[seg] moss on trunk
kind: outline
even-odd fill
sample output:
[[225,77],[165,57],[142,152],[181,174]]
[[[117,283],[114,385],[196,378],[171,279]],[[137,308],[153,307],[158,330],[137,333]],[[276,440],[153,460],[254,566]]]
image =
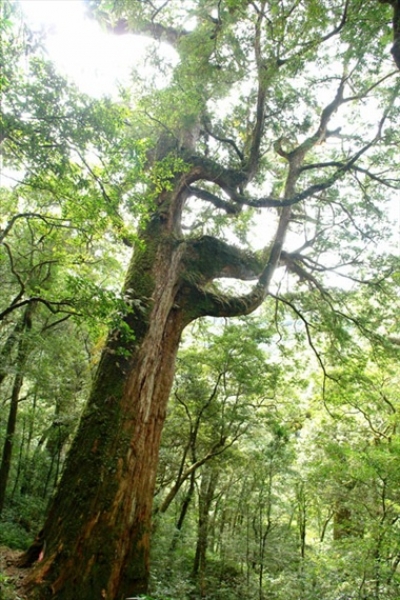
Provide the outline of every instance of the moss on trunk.
[[180,284],[179,275],[183,246],[162,237],[151,222],[142,245],[133,258],[126,281],[125,288],[129,301],[136,300],[123,318],[120,327],[110,334],[100,362],[90,398],[68,458],[57,493],[51,504],[43,532],[45,555],[32,574],[29,585],[40,599],[51,597],[60,600],[92,600],[97,597],[113,600],[145,592],[148,584],[150,535],[152,504],[160,441],[174,369],[175,359],[184,322],[183,313],[175,307],[175,298]]

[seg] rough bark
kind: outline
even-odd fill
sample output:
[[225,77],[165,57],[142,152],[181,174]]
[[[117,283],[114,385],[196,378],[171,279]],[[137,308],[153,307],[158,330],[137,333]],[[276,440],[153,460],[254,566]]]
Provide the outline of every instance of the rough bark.
[[[146,249],[136,254],[126,281],[126,293],[140,296],[140,306],[133,305],[133,311],[124,318],[124,327],[110,334],[108,343],[103,353],[90,399],[68,459],[58,491],[49,511],[43,534],[47,551],[32,579],[33,583],[45,583],[38,596],[64,599],[121,598],[147,590],[150,520],[159,444],[174,367],[174,361],[183,325],[183,313],[174,307],[179,269],[183,246],[165,242],[160,234],[160,227],[151,223],[145,235]],[[128,339],[131,331],[136,339]]]

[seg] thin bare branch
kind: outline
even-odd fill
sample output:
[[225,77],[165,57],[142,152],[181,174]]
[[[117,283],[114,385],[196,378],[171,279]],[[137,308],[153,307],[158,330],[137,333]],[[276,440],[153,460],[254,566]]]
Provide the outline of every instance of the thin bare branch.
[[0,321],[5,319],[4,318],[8,315],[14,311],[24,306],[35,303],[40,303],[46,306],[51,312],[55,314],[59,312],[67,312],[72,315],[79,316],[80,313],[73,311],[66,311],[67,307],[73,306],[73,302],[69,300],[55,301],[50,301],[38,296],[33,296],[19,302],[14,303],[9,306],[5,310],[0,313]]
[[239,205],[222,199],[214,194],[208,191],[194,186],[190,186],[189,189],[190,193],[198,198],[211,203],[217,208],[223,209],[227,214],[238,214],[242,208]]
[[203,121],[203,125],[204,129],[208,135],[209,135],[214,139],[221,142],[222,143],[230,144],[238,156],[241,162],[243,163],[245,159],[244,155],[238,147],[236,143],[233,139],[220,136],[219,136],[210,130],[206,122]]

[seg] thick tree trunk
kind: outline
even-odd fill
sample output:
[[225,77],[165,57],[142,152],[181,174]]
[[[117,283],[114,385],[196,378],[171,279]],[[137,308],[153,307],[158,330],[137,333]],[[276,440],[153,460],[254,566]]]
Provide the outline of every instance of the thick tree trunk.
[[[33,571],[27,583],[31,597],[44,600],[50,597],[57,600],[92,600],[96,598],[118,600],[148,592],[151,516],[160,441],[175,369],[175,359],[183,329],[191,321],[204,315],[226,317],[247,314],[259,306],[265,296],[266,283],[259,284],[246,296],[233,297],[209,291],[207,283],[222,275],[244,279],[254,278],[260,263],[256,257],[209,236],[184,240],[179,229],[182,206],[188,194],[190,183],[203,176],[203,167],[194,164],[193,169],[176,178],[171,192],[162,192],[159,197],[157,211],[142,234],[142,241],[135,252],[125,281],[125,295],[130,308],[118,327],[110,334],[99,365],[90,398],[68,457],[57,492],[51,503],[40,541],[43,545],[43,559]],[[20,567],[32,564],[32,554],[29,550],[20,560]],[[268,279],[273,271],[272,262],[269,266]],[[37,558],[38,543],[33,556]]]
[[146,231],[144,249],[137,251],[128,274],[125,287],[126,295],[132,299],[132,312],[125,316],[122,327],[110,335],[99,366],[91,397],[69,455],[59,488],[50,508],[43,532],[44,558],[32,574],[31,585],[38,588],[36,597],[63,600],[92,600],[96,598],[118,600],[147,591],[149,570],[149,546],[152,503],[160,441],[174,370],[175,357],[184,323],[183,312],[174,304],[179,286],[179,267],[183,246],[163,239],[158,225],[152,222]]

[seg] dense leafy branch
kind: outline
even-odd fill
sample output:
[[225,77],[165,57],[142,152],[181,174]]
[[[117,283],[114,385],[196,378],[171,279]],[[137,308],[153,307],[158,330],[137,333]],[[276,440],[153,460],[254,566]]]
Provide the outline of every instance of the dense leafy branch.
[[152,11],[148,16],[144,16],[137,23],[125,16],[121,16],[116,19],[110,20],[109,15],[97,7],[99,1],[86,0],[88,7],[89,14],[105,23],[108,30],[112,33],[117,35],[134,34],[147,36],[157,40],[165,42],[178,49],[180,39],[190,33],[181,28],[179,30],[173,27],[164,25],[156,21],[156,19],[169,2],[167,1],[157,8],[153,6],[151,2],[142,2],[145,8],[149,5]]
[[68,219],[59,218],[51,215],[47,215],[39,213],[28,212],[24,213],[20,213],[13,216],[2,230],[0,230],[0,243],[2,243],[5,238],[11,231],[15,223],[20,219],[38,219],[42,221],[48,225],[69,229],[74,229],[74,227]]
[[[350,4],[350,0],[345,0],[341,19],[337,26],[336,26],[325,34],[319,37],[313,39],[298,43],[299,49],[294,52],[291,56],[283,57],[279,57],[277,61],[278,66],[284,65],[294,60],[298,59],[312,49],[327,41],[341,32],[345,26],[348,19],[348,15]],[[295,5],[292,6],[292,12],[295,8]]]

